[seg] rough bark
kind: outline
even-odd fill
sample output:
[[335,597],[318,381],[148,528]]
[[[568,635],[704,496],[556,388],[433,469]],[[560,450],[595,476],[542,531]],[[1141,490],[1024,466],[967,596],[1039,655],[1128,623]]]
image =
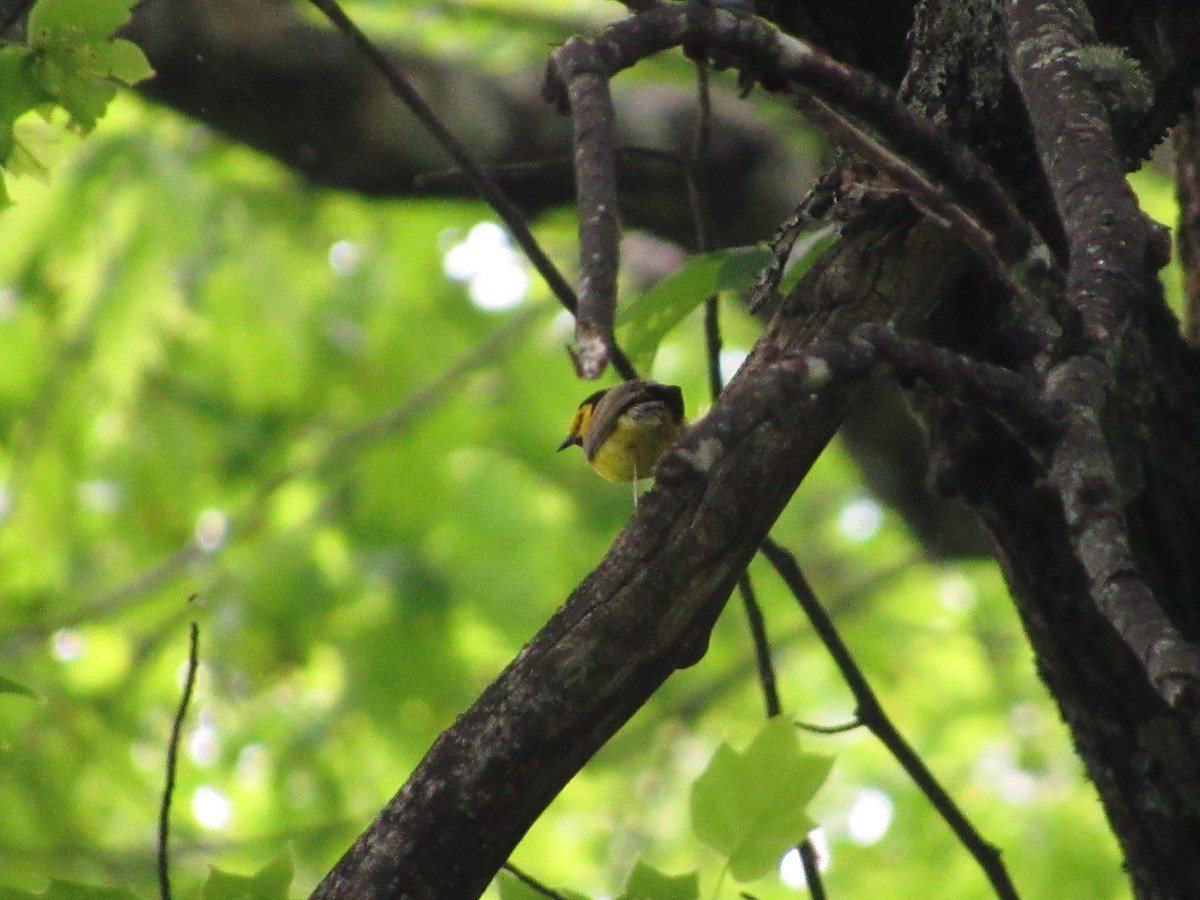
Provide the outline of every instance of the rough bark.
[[[953,240],[900,204],[880,214],[883,219],[827,256],[783,306],[766,335],[713,409],[657,467],[657,484],[604,559],[553,618],[468,711],[434,744],[419,769],[313,893],[316,898],[448,898],[477,896],[549,800],[675,669],[692,664],[703,655],[708,635],[737,580],[803,476],[835,432],[854,392],[851,388],[807,393],[804,372],[792,372],[789,362],[814,341],[843,341],[860,322],[892,319],[899,327],[914,326],[930,303],[947,293],[964,257]],[[473,851],[464,859],[464,841]]]

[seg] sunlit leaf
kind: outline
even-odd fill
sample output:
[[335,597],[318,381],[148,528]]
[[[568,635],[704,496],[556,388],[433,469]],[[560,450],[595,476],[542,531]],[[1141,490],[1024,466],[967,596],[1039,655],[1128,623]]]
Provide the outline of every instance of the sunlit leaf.
[[620,344],[640,369],[647,370],[663,337],[709,296],[720,291],[748,287],[759,270],[770,258],[769,252],[759,247],[728,249],[696,256],[681,268],[619,310],[616,324]]
[[74,34],[74,39],[80,43],[101,41],[110,38],[117,29],[128,20],[132,3],[128,0],[38,0],[31,10],[28,19],[29,42],[34,46],[40,46],[48,34],[54,31],[67,31]]
[[782,855],[816,825],[807,815],[806,807],[824,781],[832,765],[832,758],[801,752],[793,724],[781,715],[767,722],[747,749],[742,753],[723,743],[692,788],[691,809],[693,828],[702,841],[729,858],[731,874],[744,882],[762,876],[778,865]]
[[236,875],[213,867],[202,893],[204,900],[287,900],[290,886],[294,876],[294,865],[290,851],[283,851],[253,875],[247,876]]
[[694,871],[675,876],[667,875],[639,859],[635,864],[619,900],[696,900],[699,896],[699,875]]

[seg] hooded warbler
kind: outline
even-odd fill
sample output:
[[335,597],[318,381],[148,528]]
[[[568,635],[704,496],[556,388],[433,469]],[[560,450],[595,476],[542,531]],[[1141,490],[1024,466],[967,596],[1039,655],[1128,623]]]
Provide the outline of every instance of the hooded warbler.
[[680,387],[648,380],[636,379],[592,394],[579,405],[571,421],[567,436],[559,447],[560,451],[574,445],[581,446],[588,461],[596,472],[609,481],[634,483],[635,501],[638,480],[649,476],[655,463],[667,447],[675,441],[685,426],[683,398]]

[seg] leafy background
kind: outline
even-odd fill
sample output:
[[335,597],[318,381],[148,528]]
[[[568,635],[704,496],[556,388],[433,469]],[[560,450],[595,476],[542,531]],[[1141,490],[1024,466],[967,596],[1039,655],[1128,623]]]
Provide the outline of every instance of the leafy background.
[[[262,876],[266,895],[306,894],[403,780],[432,741],[521,647],[598,560],[631,511],[628,489],[600,481],[574,455],[553,453],[586,386],[575,380],[563,349],[570,325],[495,231],[482,204],[442,201],[383,202],[309,188],[278,166],[122,91],[93,125],[96,87],[121,71],[62,73],[58,95],[19,49],[4,48],[0,62],[25,80],[24,100],[4,107],[7,206],[0,219],[0,695],[0,893],[19,897],[59,879],[153,894],[155,835],[167,738],[180,691],[189,620],[200,622],[202,665],[185,732],[173,820],[174,881],[181,895],[236,893],[209,869]],[[1002,849],[1018,886],[1031,897],[1124,897],[1117,849],[1033,666],[994,564],[934,562],[865,491],[854,468],[834,445],[796,496],[774,533],[798,555],[895,721],[984,834]],[[636,896],[797,897],[793,864],[740,886],[699,800],[693,829],[693,783],[760,798],[786,768],[754,784],[746,767],[704,768],[756,744],[765,716],[745,620],[736,601],[722,617],[705,660],[675,677],[561,794],[514,854],[514,862],[543,881],[588,896],[615,896],[627,881]],[[882,748],[861,730],[833,736],[799,735],[816,787],[831,757],[832,772],[794,827],[815,821],[833,897],[989,897],[984,878]],[[751,568],[772,636],[787,719],[834,725],[852,718],[850,696],[795,605],[764,566]],[[683,385],[693,418],[706,408],[702,328],[694,311],[664,335],[652,374]],[[494,32],[494,18],[456,5],[413,37],[426,52],[454,53]],[[757,326],[731,292],[721,304],[730,362],[752,345]],[[546,247],[569,269],[574,246],[571,217],[559,211],[534,224]],[[1176,216],[1166,180],[1150,169],[1135,178],[1150,211],[1168,223]],[[496,67],[534,61],[546,46],[513,26],[513,39],[485,60]],[[401,3],[350,7],[375,27],[395,29],[412,11]],[[528,280],[501,309],[487,308],[487,286]],[[597,17],[612,4],[560,4],[562,15]],[[57,31],[45,43],[77,48],[96,35]],[[519,897],[520,886],[505,875],[491,891]],[[79,2],[41,0],[67,18]]]

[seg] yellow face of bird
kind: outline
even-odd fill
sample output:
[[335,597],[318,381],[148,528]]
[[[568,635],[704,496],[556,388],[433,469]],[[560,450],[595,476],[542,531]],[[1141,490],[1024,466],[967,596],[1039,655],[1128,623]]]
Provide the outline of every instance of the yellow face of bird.
[[645,380],[635,380],[588,396],[580,405],[571,420],[567,437],[560,446],[560,450],[573,445],[581,446],[589,462],[598,474],[611,481],[629,482],[648,477],[659,457],[676,440],[684,426],[682,393],[678,387]]
[[584,437],[588,430],[597,403],[609,390],[605,389],[594,393],[580,403],[571,420],[568,430],[567,436],[557,449],[560,451],[571,446],[582,446]]

